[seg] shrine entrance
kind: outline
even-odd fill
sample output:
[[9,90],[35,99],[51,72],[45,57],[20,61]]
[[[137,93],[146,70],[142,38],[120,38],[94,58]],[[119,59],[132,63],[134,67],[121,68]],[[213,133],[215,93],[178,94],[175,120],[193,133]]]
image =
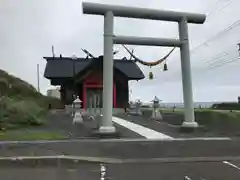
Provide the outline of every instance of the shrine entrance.
[[102,88],[87,88],[86,97],[86,108],[94,108],[92,107],[102,108]]
[[[88,76],[85,78],[83,86],[83,108],[85,109],[92,108],[94,107],[103,108],[103,89],[102,76],[99,72],[95,72],[93,73],[92,73]],[[113,92],[113,106],[115,109],[116,105],[116,84],[115,80],[113,83],[114,85],[112,90]]]

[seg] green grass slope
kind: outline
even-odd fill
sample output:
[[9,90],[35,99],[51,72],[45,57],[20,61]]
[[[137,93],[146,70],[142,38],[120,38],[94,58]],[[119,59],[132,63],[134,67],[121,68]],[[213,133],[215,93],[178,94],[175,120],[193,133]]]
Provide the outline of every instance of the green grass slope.
[[0,70],[0,130],[12,129],[21,127],[32,126],[40,125],[44,123],[44,118],[48,111],[48,105],[51,104],[53,108],[59,108],[61,105],[61,101],[55,98],[48,97],[43,95],[36,90],[33,86],[26,82],[14,76],[13,76],[2,70]]
[[[229,136],[240,136],[240,112],[238,111],[221,110],[209,109],[195,109],[195,119],[198,123],[200,125],[204,126],[204,130],[211,132],[218,132],[218,134]],[[175,125],[181,125],[184,119],[184,109],[176,108],[173,113],[173,109],[167,108],[160,108],[161,114],[166,115],[163,120],[170,124]],[[152,108],[145,108],[141,111],[143,111],[145,117],[150,117],[152,112]]]

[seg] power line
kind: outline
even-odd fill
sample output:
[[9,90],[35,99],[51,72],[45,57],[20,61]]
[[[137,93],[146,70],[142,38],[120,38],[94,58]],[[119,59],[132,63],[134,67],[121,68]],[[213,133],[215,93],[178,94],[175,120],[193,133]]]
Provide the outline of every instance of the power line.
[[[206,64],[209,64],[207,68],[208,69],[204,69],[207,71],[212,70],[216,68],[224,66],[228,64],[236,61],[240,58],[239,56],[235,57],[231,57],[230,60],[228,57],[227,59],[223,57],[227,57],[225,56],[230,55],[230,51],[225,51],[220,53],[219,53],[216,55],[214,56],[216,57],[221,54],[223,55],[221,56],[220,56],[217,58],[213,58],[207,61],[208,63]],[[203,70],[202,72],[204,72]],[[225,59],[222,59],[223,58]]]
[[[214,9],[208,13],[207,13],[206,17],[207,15],[207,20],[205,21],[208,21],[209,17],[212,17],[210,16],[221,11],[225,9],[231,4],[233,3],[233,0],[229,0],[227,4],[226,4],[222,7],[219,9],[217,10],[219,11],[215,11],[215,9]],[[221,0],[218,0],[213,4],[217,5]]]
[[217,60],[210,63],[208,63],[208,67],[217,65],[218,64],[222,62],[226,61],[226,58],[224,58],[225,56],[221,58],[220,58]]
[[[220,62],[218,61],[222,61],[220,60],[225,57],[231,53],[231,51],[225,51],[221,52],[213,56],[214,57],[209,60],[203,62],[209,64],[214,64]],[[228,49],[228,50],[232,50],[232,47]]]
[[[212,9],[209,13],[208,12],[206,16],[209,17],[207,16],[211,16],[211,14],[213,14],[215,10],[214,8],[213,11]],[[221,0],[216,0],[216,3],[215,1],[214,6],[218,4]]]
[[[214,69],[219,68],[223,66],[225,66],[229,64],[237,61],[240,60],[240,57],[236,57],[229,59],[217,65],[208,67],[208,68],[200,72],[203,72],[201,73],[208,71],[212,71]],[[166,82],[167,81],[169,81],[167,79],[163,79],[159,82],[158,83],[158,84],[162,84]]]
[[[203,46],[207,46],[207,42],[208,43],[212,41],[220,36],[221,36],[228,32],[239,25],[240,25],[240,19],[236,21],[226,28],[219,32],[215,35],[208,39],[204,42],[198,45],[192,49],[190,51],[191,54],[195,54],[193,53],[198,49]],[[233,0],[229,0],[228,4],[227,4],[223,7],[220,9],[222,10],[224,9],[233,2]],[[215,4],[216,4],[222,0],[217,0]],[[207,17],[211,14],[211,13],[212,12],[208,13]],[[176,40],[178,37],[177,35]]]
[[215,35],[208,39],[204,42],[192,49],[191,52],[192,54],[198,49],[203,46],[207,46],[207,42],[208,43],[216,39],[216,38],[220,38],[218,37],[222,36],[236,27],[240,25],[240,20],[235,21],[233,24],[232,24]]
[[[210,38],[203,43],[202,43],[191,50],[191,53],[202,46],[204,46],[205,45],[206,47],[206,43],[208,43],[216,38],[223,33],[223,34],[235,27],[235,26],[239,25],[240,21],[239,19],[238,21],[236,21],[225,29],[224,29],[216,35]],[[221,11],[226,8],[232,3],[233,3],[234,0],[228,0],[228,3],[220,9],[217,12]],[[210,11],[208,14],[207,12],[206,19],[207,19],[213,14],[214,10]],[[221,0],[217,0],[214,4],[218,4]],[[177,35],[176,40],[178,37]],[[233,25],[234,27],[232,27]]]
[[[214,57],[211,59],[207,61],[204,62],[207,63],[213,63],[205,70],[211,70],[228,64],[236,61],[240,58],[239,57],[235,57],[231,59],[221,61],[217,61],[220,59],[227,56],[229,53],[225,51],[218,54]],[[207,46],[207,42],[208,43],[224,35],[228,32],[235,28],[236,27],[240,25],[240,20],[237,20],[229,26],[224,29],[223,30],[219,32],[215,35],[208,39],[204,42],[192,49],[190,52],[192,54],[198,49],[203,46]],[[223,10],[229,6],[229,5],[233,3],[234,0],[229,0],[227,4],[226,4],[222,7],[216,11],[214,10],[213,10],[206,14],[208,18],[212,15]],[[214,3],[217,4],[222,0],[218,0]],[[161,83],[161,84],[165,82],[165,80],[163,80],[160,82],[157,83]],[[211,65],[216,63],[221,63],[219,64],[214,65],[216,66]]]
[[219,64],[217,64],[213,66],[209,66],[208,68],[209,70],[224,66],[228,64],[236,61],[240,59],[240,57],[233,57],[233,58],[225,60],[226,61],[223,61]]
[[205,61],[206,64],[208,64],[208,66],[207,70],[212,69],[216,68],[214,67],[219,67],[223,65],[229,63],[227,62],[231,62],[231,59],[239,58],[237,57],[239,56],[235,57],[234,57],[230,59],[229,58],[228,56],[232,54],[233,54],[231,50],[233,49],[233,47],[229,47],[231,48],[228,48],[228,51],[224,51],[217,54],[212,57],[214,58],[209,58],[211,59]]
[[226,52],[222,52],[216,55],[211,59],[203,62],[206,63],[208,63],[206,64],[217,62],[217,60],[222,58],[228,55],[230,53]]
[[[208,71],[213,71],[215,69],[220,67],[225,66],[228,64],[238,61],[240,58],[240,57],[233,57],[229,59],[225,59],[221,61],[215,61],[214,64],[209,65],[207,68],[202,70],[201,73],[203,73],[207,71],[210,72]],[[161,84],[166,82],[167,80],[167,78],[164,78],[163,80],[162,78],[160,82],[157,82]],[[219,55],[224,53],[228,53],[229,55],[229,51],[226,51],[219,53],[216,55],[215,56],[215,57]],[[209,60],[207,61],[209,62],[213,61],[214,58],[213,58]],[[179,76],[177,75],[181,72],[175,72],[176,76]],[[222,55],[222,56],[221,55],[218,59],[220,59],[220,57],[224,57],[226,57]],[[216,58],[214,59],[216,59],[218,58]]]

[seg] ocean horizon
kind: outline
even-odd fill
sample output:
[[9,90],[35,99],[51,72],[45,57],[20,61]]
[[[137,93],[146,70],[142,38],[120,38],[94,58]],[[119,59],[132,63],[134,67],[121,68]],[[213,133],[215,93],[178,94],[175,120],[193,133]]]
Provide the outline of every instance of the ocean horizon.
[[[237,101],[216,101],[214,102],[194,102],[194,108],[199,108],[201,106],[203,108],[208,108],[212,106],[214,104],[227,102],[225,103],[237,103]],[[184,103],[182,102],[160,102],[160,106],[163,107],[174,107],[174,106],[178,108],[182,108],[184,107]],[[142,103],[146,105],[150,105],[153,103]]]

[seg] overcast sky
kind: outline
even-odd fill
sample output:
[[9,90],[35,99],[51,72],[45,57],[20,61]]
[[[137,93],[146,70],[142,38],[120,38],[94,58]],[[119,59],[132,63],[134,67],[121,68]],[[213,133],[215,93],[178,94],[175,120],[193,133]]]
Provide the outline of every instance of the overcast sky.
[[[40,84],[41,92],[45,93],[50,86],[48,80],[43,77],[44,70],[46,63],[42,56],[51,56],[51,46],[54,45],[56,55],[70,56],[75,55],[79,57],[85,56],[80,48],[86,48],[96,56],[102,54],[103,50],[103,18],[98,16],[82,15],[81,0],[1,0],[0,7],[0,68],[27,81],[37,87],[37,82],[36,65],[40,63]],[[191,55],[194,101],[236,101],[239,94],[240,96],[239,73],[240,64],[238,59],[233,59],[238,56],[237,48],[237,44],[240,40],[240,26],[235,26],[231,29],[215,38],[211,39],[217,34],[230,26],[237,21],[240,16],[239,8],[240,4],[240,0],[139,0],[88,0],[88,2],[98,2],[108,4],[128,5],[133,6],[200,13],[208,14],[207,19],[204,25],[190,25],[189,30],[191,51]],[[156,95],[165,102],[182,102],[182,93],[180,59],[179,50],[176,50],[168,59],[168,65],[169,71],[163,73],[161,65],[150,69],[140,65],[147,79],[136,82],[131,82],[132,98],[140,98],[144,101],[148,101]],[[153,37],[176,38],[178,34],[177,24],[153,21],[115,18],[115,34],[122,35],[146,36]],[[135,49],[136,55],[140,58],[147,61],[152,61],[164,56],[171,49],[160,47],[127,46]],[[113,48],[120,50],[118,57],[129,56],[120,45]],[[151,70],[155,76],[154,80],[148,80],[148,74]],[[235,61],[231,63],[225,63],[228,61]]]

